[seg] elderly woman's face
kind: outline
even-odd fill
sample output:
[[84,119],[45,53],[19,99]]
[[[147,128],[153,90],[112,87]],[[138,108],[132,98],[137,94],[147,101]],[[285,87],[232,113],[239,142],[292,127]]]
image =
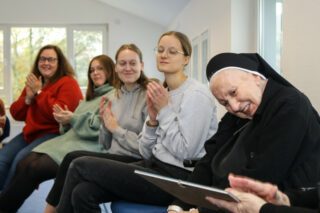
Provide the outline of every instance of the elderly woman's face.
[[213,94],[219,102],[221,104],[227,109],[227,111],[241,118],[245,118],[252,119],[252,118],[261,102],[262,96],[264,89],[264,85],[262,88],[261,84],[264,84],[264,80],[262,80],[259,76],[249,73],[232,68],[221,71],[214,76],[210,79],[210,88]]

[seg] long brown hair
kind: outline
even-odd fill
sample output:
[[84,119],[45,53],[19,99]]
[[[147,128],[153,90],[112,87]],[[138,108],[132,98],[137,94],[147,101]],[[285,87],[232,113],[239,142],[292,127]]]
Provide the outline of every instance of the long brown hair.
[[[31,72],[38,77],[42,75],[38,67],[40,56],[43,51],[49,49],[51,49],[55,51],[57,55],[57,61],[58,63],[57,70],[53,76],[49,79],[49,82],[52,83],[64,76],[70,76],[74,77],[75,75],[74,69],[72,67],[64,55],[62,51],[58,46],[49,44],[42,47],[37,54],[36,59],[32,67],[32,68]],[[44,80],[42,77],[42,81],[44,82]]]
[[91,59],[90,63],[89,64],[87,75],[88,79],[88,82],[86,94],[86,100],[88,101],[94,98],[95,98],[94,91],[94,84],[92,78],[91,80],[90,71],[91,65],[93,61],[97,60],[103,66],[105,74],[106,74],[106,82],[103,84],[109,83],[110,86],[114,86],[116,84],[120,81],[115,73],[115,64],[111,58],[109,56],[105,55],[98,55]]
[[[128,43],[130,44],[123,44],[117,51],[115,57],[116,62],[117,64],[118,57],[121,51],[128,49],[138,54],[141,63],[143,62],[143,58],[141,50],[134,44],[132,43]],[[147,77],[142,70],[139,79],[138,78],[137,83],[145,89],[146,89],[147,85],[149,81]],[[124,84],[120,81],[121,82],[117,85],[115,85],[116,90],[117,89],[121,89],[119,88]]]

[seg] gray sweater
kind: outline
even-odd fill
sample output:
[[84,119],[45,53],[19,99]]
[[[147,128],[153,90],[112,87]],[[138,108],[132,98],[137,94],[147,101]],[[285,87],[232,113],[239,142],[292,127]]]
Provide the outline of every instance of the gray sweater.
[[190,170],[193,169],[183,167],[183,160],[199,159],[205,154],[204,145],[205,141],[211,137],[216,132],[217,128],[216,108],[213,97],[208,87],[192,79],[188,78],[180,87],[169,92],[169,103],[166,107],[162,108],[157,117],[159,123],[159,127],[150,127],[145,124],[143,128],[143,131],[139,139],[139,147],[141,155],[146,159],[148,159],[153,155],[158,159],[166,163]]
[[146,97],[146,90],[137,84],[132,91],[127,91],[124,86],[121,89],[119,99],[115,94],[111,100],[112,102],[112,111],[118,121],[119,126],[113,134],[104,127],[102,124],[100,128],[99,142],[102,146],[102,150],[103,149],[107,150],[107,153],[121,155],[129,156],[137,158],[142,158],[139,152],[138,137],[142,129],[145,120],[147,116]]

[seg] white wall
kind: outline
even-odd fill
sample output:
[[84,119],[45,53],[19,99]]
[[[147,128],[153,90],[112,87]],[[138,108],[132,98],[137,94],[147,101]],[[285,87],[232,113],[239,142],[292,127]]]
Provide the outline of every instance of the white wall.
[[257,46],[258,24],[258,0],[232,0],[231,9],[231,30],[232,28],[231,37],[231,51],[239,53],[242,52],[257,52]]
[[317,110],[320,111],[320,96],[319,94],[320,88],[320,27],[319,23],[320,17],[320,1],[308,0],[301,2],[301,0],[292,0],[288,1],[284,1],[283,16],[283,46],[281,63],[283,74],[286,78],[307,95]]
[[[209,58],[210,58],[217,54],[224,52],[257,52],[257,42],[256,38],[257,32],[257,0],[198,0],[191,0],[189,4],[184,9],[175,19],[169,27],[168,25],[168,29],[181,31],[188,35],[191,40],[206,30],[209,30],[210,49]],[[226,110],[217,103],[218,109],[218,116],[220,119]]]
[[98,1],[86,0],[57,0],[53,1],[47,0],[29,0],[25,1],[17,0],[0,0],[0,24],[15,24],[19,25],[24,24],[43,24],[43,23],[56,25],[57,24],[106,24],[109,30],[108,34],[109,38],[108,45],[108,53],[113,59],[117,49],[124,43],[132,42],[138,45],[141,49],[144,55],[145,69],[148,76],[159,76],[159,74],[156,70],[155,55],[154,57],[153,47],[155,47],[159,36],[165,30],[162,26],[147,21],[136,16],[131,15],[109,6]]

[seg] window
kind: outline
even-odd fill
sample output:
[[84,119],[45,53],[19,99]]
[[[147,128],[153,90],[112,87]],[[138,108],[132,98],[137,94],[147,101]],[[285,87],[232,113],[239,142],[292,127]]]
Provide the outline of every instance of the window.
[[0,89],[3,89],[4,87],[4,35],[3,30],[0,30]]
[[[27,75],[30,71],[39,49],[46,44],[54,44],[60,47],[75,69],[78,81],[83,91],[85,90],[87,83],[87,73],[89,61],[95,56],[106,52],[106,26],[97,26],[48,26],[38,26],[34,27],[26,26],[18,27],[14,26],[10,26],[1,31],[1,25],[0,28],[0,94],[5,100],[6,104],[8,104],[15,100],[20,94],[24,86],[24,83]],[[7,43],[9,48],[3,48]],[[3,79],[8,79],[8,82],[4,81]],[[7,83],[5,86],[2,84]],[[5,66],[7,64],[10,66]]]
[[192,69],[190,73],[191,77],[192,77],[198,80],[203,83],[207,83],[206,72],[206,66],[208,62],[208,58],[209,40],[208,32],[207,30],[198,36],[194,39],[192,41],[193,52],[191,61],[192,63]]
[[282,37],[282,12],[283,0],[260,0],[260,45],[259,43],[260,50],[260,54],[265,58],[267,62],[272,65],[279,73],[281,69],[280,64],[281,59]]

